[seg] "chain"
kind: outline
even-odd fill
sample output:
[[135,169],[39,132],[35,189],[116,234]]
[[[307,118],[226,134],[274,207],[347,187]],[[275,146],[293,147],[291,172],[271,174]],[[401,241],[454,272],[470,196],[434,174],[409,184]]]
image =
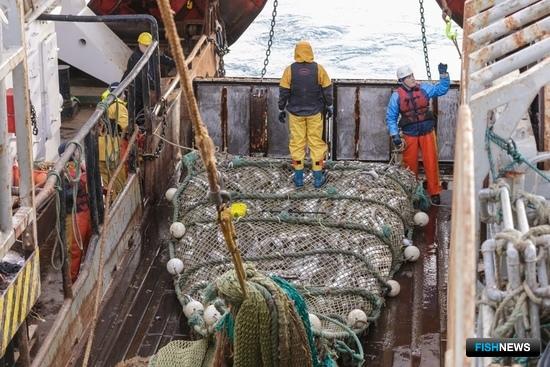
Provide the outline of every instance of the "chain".
[[36,112],[34,107],[31,102],[30,109],[30,116],[32,128],[32,134],[35,136],[37,136],[38,132],[37,121]]
[[224,57],[228,52],[229,54],[229,49],[225,43],[224,43],[223,47],[219,47],[216,43],[216,51],[219,57],[219,61],[218,68],[217,72],[219,77],[225,77],[226,73],[224,61]]
[[266,73],[268,64],[269,62],[269,57],[271,53],[271,49],[273,41],[274,33],[274,29],[276,22],[278,0],[274,0],[273,7],[271,24],[267,46],[266,55],[263,68],[261,72],[261,80],[263,83],[263,79]]
[[219,77],[225,77],[226,73],[224,61],[224,55],[228,53],[229,51],[228,47],[226,45],[222,50],[221,48],[219,54],[218,52],[219,58],[218,73]]
[[425,63],[428,80],[432,80],[429,61],[427,45],[426,33],[425,24],[424,9],[423,0],[419,0],[420,12],[420,20],[422,37],[423,49]]
[[209,40],[213,42],[215,47],[215,51],[219,57],[219,60],[217,73],[219,77],[225,77],[226,73],[224,61],[224,56],[230,51],[227,45],[225,34],[225,28],[220,28],[216,30],[215,38],[214,40],[210,38]]
[[148,160],[154,160],[160,157],[160,155],[165,145],[165,143],[164,139],[166,134],[167,120],[166,115],[163,115],[163,120],[160,133],[160,138],[156,148],[155,147],[154,153],[148,154],[144,154],[142,155],[143,159]]

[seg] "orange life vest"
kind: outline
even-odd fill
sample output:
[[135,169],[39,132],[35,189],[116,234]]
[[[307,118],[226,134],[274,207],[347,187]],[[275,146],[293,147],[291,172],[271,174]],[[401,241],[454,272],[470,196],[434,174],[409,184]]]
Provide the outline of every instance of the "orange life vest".
[[433,120],[434,116],[429,107],[429,99],[423,90],[418,86],[410,90],[405,89],[402,85],[397,90],[399,97],[399,107],[401,115],[399,126],[402,127],[412,123],[416,123],[428,120]]

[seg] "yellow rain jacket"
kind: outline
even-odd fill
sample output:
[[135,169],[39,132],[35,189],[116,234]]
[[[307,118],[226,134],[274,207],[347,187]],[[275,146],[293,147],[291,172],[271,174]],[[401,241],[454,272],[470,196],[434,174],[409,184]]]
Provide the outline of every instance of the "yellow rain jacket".
[[323,67],[315,62],[311,45],[306,41],[301,41],[296,44],[294,57],[295,62],[286,68],[280,81],[278,106],[281,111],[285,109],[289,111],[289,127],[290,133],[289,148],[293,166],[295,170],[303,170],[306,150],[306,145],[309,147],[313,171],[318,171],[323,169],[327,146],[322,137],[323,125],[322,112],[325,106],[331,106],[333,102],[331,80]]
[[295,62],[286,68],[280,81],[279,110],[287,109],[290,113],[300,116],[309,116],[314,115],[322,111],[325,106],[331,106],[333,101],[331,81],[325,69],[314,61],[314,56],[312,48],[309,42],[305,41],[300,41],[296,44],[294,56]]
[[[119,99],[117,99],[108,107],[107,112],[107,116],[110,121],[116,121],[121,133],[124,134],[126,133],[128,126],[128,111],[125,102]],[[99,136],[98,140],[99,154],[99,161],[106,161],[106,155],[111,156],[114,152],[112,151],[114,145],[116,153],[118,152],[120,143],[118,138],[114,138],[114,142],[111,142],[111,137],[107,137],[107,148],[105,148],[105,132]],[[118,132],[116,135],[119,136]]]
[[[98,138],[99,162],[100,174],[105,187],[109,183],[122,155],[121,144],[124,145],[124,139],[120,136],[124,136],[127,131],[128,125],[128,111],[125,102],[117,98],[107,109],[107,117],[112,127],[116,120],[116,125],[119,131],[114,131],[114,136],[108,135],[106,131],[103,131]],[[113,201],[117,194],[123,190],[127,175],[125,167],[116,178],[112,197]],[[108,96],[108,91],[102,95],[102,100]]]

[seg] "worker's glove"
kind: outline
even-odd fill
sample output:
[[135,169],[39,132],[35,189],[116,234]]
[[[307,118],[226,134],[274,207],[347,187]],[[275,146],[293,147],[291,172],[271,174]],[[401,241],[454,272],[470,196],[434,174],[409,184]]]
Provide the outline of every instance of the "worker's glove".
[[448,68],[447,64],[439,63],[438,68],[439,73],[442,74],[448,73],[447,72],[447,66]]
[[327,118],[331,118],[332,117],[334,112],[333,107],[332,105],[326,107],[326,116]]
[[280,123],[284,124],[285,122],[286,124],[286,112],[284,110],[280,110],[279,112],[279,116],[278,118]]
[[391,135],[392,141],[395,147],[399,149],[400,148],[402,147],[402,141],[399,135],[397,134],[392,136]]

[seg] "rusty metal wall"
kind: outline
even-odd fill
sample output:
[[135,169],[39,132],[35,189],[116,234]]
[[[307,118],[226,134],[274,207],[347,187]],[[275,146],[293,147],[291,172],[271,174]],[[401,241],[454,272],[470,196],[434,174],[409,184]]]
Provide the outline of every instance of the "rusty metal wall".
[[[251,147],[266,146],[264,152],[267,156],[278,157],[288,157],[288,126],[278,122],[278,80],[270,79],[260,83],[259,79],[239,78],[196,80],[195,85],[201,115],[215,144],[220,150],[235,154],[247,155],[251,153]],[[398,86],[395,82],[387,80],[333,80],[336,110],[333,132],[333,159],[340,160],[385,161],[390,158],[390,139],[387,132],[385,121],[386,106],[392,91]],[[459,96],[457,83],[453,83],[449,92],[438,100],[438,123],[437,132],[439,148],[439,160],[445,162],[452,162],[454,153],[455,125]],[[251,108],[251,95],[253,88],[265,88],[267,93],[267,142],[250,141],[252,127],[259,123],[260,116],[251,116],[251,110],[257,115],[258,108]]]

